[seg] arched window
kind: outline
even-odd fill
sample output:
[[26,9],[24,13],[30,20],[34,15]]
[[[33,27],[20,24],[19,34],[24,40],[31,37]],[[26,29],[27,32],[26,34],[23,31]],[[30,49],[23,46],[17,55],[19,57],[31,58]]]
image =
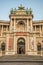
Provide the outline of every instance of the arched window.
[[38,42],[37,47],[37,52],[40,56],[41,54],[41,43]]
[[1,45],[2,55],[5,55],[5,44],[4,41]]
[[19,21],[17,24],[17,29],[19,32],[23,32],[26,28],[24,21]]
[[37,46],[37,50],[40,51],[41,51],[41,43],[38,43]]
[[1,45],[1,50],[4,51],[5,51],[5,45],[4,41]]
[[24,25],[26,24],[22,21],[20,21],[19,20],[18,25]]

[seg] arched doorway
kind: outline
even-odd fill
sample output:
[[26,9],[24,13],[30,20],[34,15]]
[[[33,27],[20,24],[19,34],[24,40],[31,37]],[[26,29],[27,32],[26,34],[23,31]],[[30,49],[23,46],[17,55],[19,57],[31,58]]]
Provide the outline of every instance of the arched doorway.
[[17,54],[25,54],[25,39],[23,38],[19,38],[17,42]]
[[1,45],[2,55],[5,55],[5,44],[4,41]]

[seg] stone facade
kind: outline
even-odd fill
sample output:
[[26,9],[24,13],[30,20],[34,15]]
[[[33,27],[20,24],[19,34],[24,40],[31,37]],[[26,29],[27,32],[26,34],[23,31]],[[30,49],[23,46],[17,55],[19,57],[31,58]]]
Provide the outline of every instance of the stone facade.
[[18,9],[12,9],[10,12],[10,16],[9,14],[10,21],[6,21],[0,20],[0,56],[5,55],[12,55],[21,54],[30,55],[43,56],[43,20],[35,21],[33,21],[33,16],[31,8],[30,9],[26,9],[22,6],[19,6]]

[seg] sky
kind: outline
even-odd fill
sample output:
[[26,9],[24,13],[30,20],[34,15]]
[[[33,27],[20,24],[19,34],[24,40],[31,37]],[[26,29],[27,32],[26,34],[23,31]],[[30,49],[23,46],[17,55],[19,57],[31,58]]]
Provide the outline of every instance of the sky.
[[43,0],[0,0],[0,20],[9,20],[10,9],[11,10],[13,8],[18,8],[18,5],[19,7],[21,3],[25,8],[31,8],[34,16],[33,20],[43,20]]

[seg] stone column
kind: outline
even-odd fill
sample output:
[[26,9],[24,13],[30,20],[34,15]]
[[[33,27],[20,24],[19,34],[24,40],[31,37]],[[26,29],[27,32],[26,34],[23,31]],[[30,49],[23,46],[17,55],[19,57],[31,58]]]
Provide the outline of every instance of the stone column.
[[12,29],[12,19],[11,17],[10,24],[10,32]]
[[36,31],[36,24],[35,26],[35,33]]
[[17,54],[17,43],[15,33],[14,36],[14,54]]
[[28,19],[27,17],[27,33],[29,31],[28,27],[29,29],[29,26],[28,23],[29,25],[28,21],[29,23]]
[[16,35],[16,26],[15,28],[16,24],[15,26],[16,20],[14,18],[14,54],[17,54],[17,46]]
[[3,32],[3,26],[2,24],[2,28],[1,37],[3,34],[2,35]]
[[6,55],[8,55],[9,49],[8,51],[9,46],[8,48],[9,44],[8,45],[9,41],[9,34],[6,34]]
[[42,26],[42,32],[43,30],[43,24]]
[[25,46],[26,54],[30,55],[29,54],[29,43],[30,45],[29,40],[29,32],[26,37],[26,39],[27,39],[25,43],[27,44]]
[[15,24],[16,20],[14,18],[14,32],[16,32]]
[[41,35],[41,24],[40,26],[40,37]]
[[33,19],[30,20],[31,24],[31,33],[33,31],[32,20]]
[[36,34],[34,34],[34,55],[37,55],[37,43],[36,38]]

